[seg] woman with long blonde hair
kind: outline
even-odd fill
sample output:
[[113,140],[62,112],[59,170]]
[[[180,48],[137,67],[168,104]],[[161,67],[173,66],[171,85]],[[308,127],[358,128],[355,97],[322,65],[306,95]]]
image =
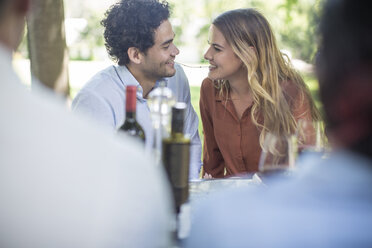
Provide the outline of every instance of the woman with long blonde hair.
[[204,133],[204,143],[203,160],[204,176],[220,177],[236,175],[257,171],[259,159],[265,138],[268,133],[276,135],[288,135],[296,133],[298,120],[304,120],[309,121],[320,120],[320,115],[302,78],[293,68],[288,57],[284,56],[278,48],[270,25],[263,15],[254,9],[237,9],[223,13],[214,20],[210,28],[209,37],[210,46],[204,56],[210,63],[208,77],[202,82],[200,100],[200,109]]

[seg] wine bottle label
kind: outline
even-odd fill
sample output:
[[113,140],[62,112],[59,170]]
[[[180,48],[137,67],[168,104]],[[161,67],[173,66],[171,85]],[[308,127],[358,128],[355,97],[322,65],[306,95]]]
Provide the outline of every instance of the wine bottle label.
[[188,188],[189,170],[190,148],[190,143],[181,143],[163,142],[163,163],[173,190],[173,193],[176,207],[179,207],[188,200],[189,192]]

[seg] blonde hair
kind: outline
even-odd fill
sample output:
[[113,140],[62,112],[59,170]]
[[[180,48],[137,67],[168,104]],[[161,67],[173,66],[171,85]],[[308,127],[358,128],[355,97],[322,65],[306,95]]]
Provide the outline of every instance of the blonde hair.
[[[232,48],[236,56],[240,58],[246,67],[248,72],[248,81],[253,97],[253,102],[251,114],[253,122],[261,131],[260,136],[260,146],[263,147],[264,140],[267,133],[280,134],[293,134],[296,130],[297,124],[290,107],[284,96],[280,83],[290,81],[298,88],[301,95],[301,99],[307,98],[309,102],[311,114],[314,120],[319,120],[320,116],[319,112],[316,108],[309,91],[302,78],[293,68],[288,57],[282,54],[278,48],[270,25],[263,15],[256,10],[252,9],[237,9],[223,13],[214,20],[213,25],[221,31],[228,43]],[[220,93],[228,92],[230,88],[228,80],[217,80],[216,87],[220,89]],[[260,122],[262,116],[263,123]]]

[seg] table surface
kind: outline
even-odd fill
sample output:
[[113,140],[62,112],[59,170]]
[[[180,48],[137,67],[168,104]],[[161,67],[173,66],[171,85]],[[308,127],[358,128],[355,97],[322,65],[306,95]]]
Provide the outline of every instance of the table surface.
[[201,179],[193,180],[189,182],[189,198],[188,202],[182,205],[180,214],[178,216],[178,238],[183,239],[187,237],[189,233],[191,225],[191,221],[193,213],[193,206],[201,201],[206,198],[210,195],[218,192],[223,190],[242,187],[255,187],[261,185],[262,183],[261,179],[255,174],[251,177],[236,177],[221,179]]

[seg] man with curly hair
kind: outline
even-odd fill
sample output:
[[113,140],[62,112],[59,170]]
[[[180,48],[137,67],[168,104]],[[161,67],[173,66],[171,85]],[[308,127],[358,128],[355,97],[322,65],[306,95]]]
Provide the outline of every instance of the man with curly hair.
[[94,119],[113,129],[119,128],[125,120],[125,86],[130,85],[137,85],[140,92],[137,96],[137,120],[144,129],[146,137],[146,147],[151,148],[153,141],[153,132],[147,98],[150,92],[159,85],[159,81],[164,79],[167,85],[173,92],[177,101],[188,103],[184,132],[189,135],[191,139],[190,178],[198,178],[201,165],[201,145],[198,130],[198,118],[190,102],[190,91],[187,78],[182,68],[174,62],[175,58],[180,52],[173,42],[175,35],[168,19],[170,15],[168,2],[153,0],[123,0],[110,7],[106,14],[105,19],[101,22],[104,28],[105,45],[110,56],[119,65],[108,67],[94,76],[82,89],[75,98],[72,104],[73,111],[83,112]]

